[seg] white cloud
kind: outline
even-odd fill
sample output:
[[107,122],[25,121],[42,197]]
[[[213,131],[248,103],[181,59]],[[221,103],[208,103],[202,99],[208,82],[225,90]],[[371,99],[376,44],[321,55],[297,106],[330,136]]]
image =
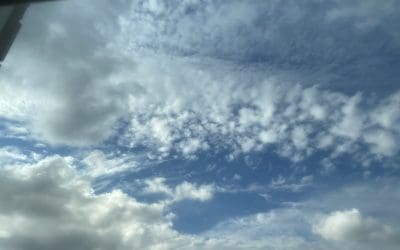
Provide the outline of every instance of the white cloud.
[[336,135],[348,137],[355,140],[360,136],[364,124],[363,120],[364,120],[362,115],[358,107],[359,103],[361,102],[362,98],[361,94],[357,94],[347,100],[345,104],[341,107],[343,115],[340,122],[333,129],[333,133],[338,134]]
[[311,186],[313,182],[313,176],[311,175],[304,176],[298,179],[293,180],[293,178],[290,179],[282,177],[281,175],[276,178],[272,180],[269,186],[272,190],[276,189],[287,190],[294,192],[298,192],[303,190],[306,188]]
[[[187,235],[173,230],[173,214],[165,214],[167,203],[142,203],[118,190],[114,190],[104,194],[95,194],[86,177],[82,176],[73,164],[75,160],[71,157],[51,156],[33,164],[20,164],[11,168],[0,169],[0,199],[8,201],[0,203],[0,247],[5,250],[50,249],[65,249],[78,248],[83,246],[87,249],[115,249],[122,250],[135,248],[142,249],[277,249],[344,249],[377,249],[383,246],[390,250],[398,248],[398,231],[388,223],[398,216],[397,201],[398,186],[388,183],[382,194],[371,192],[373,185],[352,187],[303,202],[265,212],[237,218],[232,218],[222,222],[210,230],[199,235]],[[163,178],[146,181],[148,192],[170,193],[177,199],[195,199],[204,201],[210,199],[213,191],[210,186],[198,185],[184,182],[173,188],[167,186]],[[347,206],[354,201],[365,209],[375,206],[370,201],[376,199],[379,204],[375,204],[378,214],[385,209],[389,209],[384,215],[390,217],[377,219],[362,216],[358,209],[342,210],[326,215],[321,215],[321,211]],[[313,230],[328,240],[322,241],[313,238],[311,225],[315,225]],[[299,182],[304,183],[312,182],[312,177],[304,176]],[[275,181],[280,185],[287,181]],[[384,208],[380,204],[387,204]]]
[[83,172],[92,177],[97,177],[105,175],[109,175],[128,170],[133,171],[137,165],[135,161],[134,162],[134,157],[124,156],[115,156],[111,154],[107,155],[102,152],[103,151],[98,150],[94,150],[87,154],[82,161],[87,167],[83,169]]
[[208,148],[208,144],[206,142],[202,142],[201,140],[197,138],[192,138],[194,139],[189,139],[185,141],[181,145],[181,150],[183,155],[185,156],[189,156],[197,152],[201,149],[206,149]]
[[371,246],[371,244],[375,245],[375,244],[383,246],[388,249],[397,249],[400,245],[400,239],[399,241],[400,232],[395,231],[391,226],[383,224],[376,220],[370,217],[363,217],[358,209],[350,209],[352,210],[337,211],[330,214],[321,219],[319,223],[314,225],[313,230],[327,240],[357,242],[358,244],[365,245],[368,250]]
[[144,181],[146,185],[144,189],[144,192],[147,193],[162,193],[170,195],[173,193],[172,189],[165,184],[166,179],[162,177],[155,177],[157,178],[149,179],[148,179]]
[[293,207],[283,207],[285,208],[273,209],[264,213],[258,213],[238,218],[234,218],[221,222],[214,228],[202,235],[210,238],[209,242],[217,249],[267,249],[288,250],[295,249],[332,250],[337,248],[326,243],[312,238],[312,233],[309,228],[309,223],[312,217],[312,213],[305,209],[300,209]]
[[[0,117],[18,122],[18,127],[5,126],[6,133],[22,137],[32,137],[44,143],[82,147],[101,143],[118,132],[118,142],[128,147],[144,146],[155,158],[167,157],[175,153],[191,159],[202,150],[218,152],[225,150],[232,156],[270,149],[282,156],[298,162],[322,149],[328,152],[326,164],[345,154],[351,154],[355,159],[367,162],[398,157],[400,135],[400,93],[397,89],[391,96],[376,98],[367,89],[361,94],[350,94],[354,88],[364,88],[370,80],[381,90],[390,79],[368,80],[369,76],[390,67],[379,49],[383,47],[397,50],[398,23],[393,0],[382,5],[370,2],[356,1],[350,6],[336,2],[330,7],[322,3],[304,5],[293,2],[284,5],[279,1],[257,2],[240,2],[187,1],[183,2],[152,0],[148,1],[100,1],[94,6],[90,1],[66,1],[51,5],[32,5],[25,17],[23,27],[6,61],[2,65],[0,77]],[[94,194],[87,179],[77,174],[69,158],[51,157],[34,164],[1,169],[0,188],[0,208],[0,247],[7,250],[29,249],[123,249],[330,249],[319,242],[310,243],[300,232],[309,232],[304,225],[293,224],[309,212],[281,211],[251,216],[228,222],[231,229],[215,229],[208,238],[180,234],[172,229],[172,215],[163,216],[164,208],[169,203],[151,204],[141,203],[117,190],[104,194]],[[324,237],[354,242],[361,249],[364,244],[348,235],[367,241],[397,244],[392,238],[398,233],[385,221],[362,216],[358,210],[343,210],[346,202],[379,200],[376,206],[383,204],[390,217],[398,213],[396,197],[383,193],[380,186],[357,192],[339,192],[335,198],[315,199],[311,212],[339,210],[323,219],[316,230]],[[184,182],[172,187],[162,177],[145,181],[145,193],[165,193],[171,202],[184,200],[211,201],[218,187]],[[126,162],[129,157],[92,151],[84,160],[86,174],[92,177],[115,173],[134,167]],[[270,188],[297,191],[313,183],[312,177],[305,176],[298,181],[282,177],[271,182]],[[362,46],[359,41],[369,41],[371,33],[353,29],[348,23],[361,27],[377,27],[385,18],[392,23],[380,31],[379,43]],[[1,165],[15,164],[28,158],[15,148],[2,148],[0,152]],[[332,223],[349,234],[329,230]],[[299,229],[289,235],[279,235],[288,228]],[[120,127],[120,120],[129,122],[127,130]],[[344,86],[350,90],[345,93],[338,92]],[[250,185],[249,190],[266,191]],[[43,158],[32,153],[33,160]],[[342,22],[355,17],[356,22]]]
[[299,149],[303,149],[307,147],[307,133],[305,129],[301,127],[297,127],[293,129],[292,134],[292,140],[295,147]]
[[1,188],[0,195],[2,200],[8,200],[0,204],[0,245],[2,249],[10,250],[19,249],[74,249],[83,247],[87,249],[130,249],[134,248],[147,249],[172,249],[178,246],[185,248],[190,241],[190,237],[180,235],[171,229],[169,220],[162,215],[163,207],[160,203],[150,205],[137,202],[136,200],[117,190],[105,194],[95,195],[86,181],[78,176],[76,172],[67,159],[59,157],[50,157],[34,165],[21,167],[2,171],[0,184]]
[[264,144],[272,143],[276,142],[277,138],[277,136],[275,132],[271,130],[267,130],[269,131],[262,131],[259,135],[259,137],[260,141]]
[[167,199],[167,203],[180,201],[185,199],[203,201],[207,201],[213,198],[215,191],[216,193],[216,189],[213,184],[202,185],[198,185],[185,181],[175,186],[175,188],[172,188],[165,184],[166,179],[161,177],[145,180],[146,185],[144,189],[144,193],[161,193],[165,194],[170,197],[168,201]]
[[386,129],[390,129],[392,130],[399,131],[400,129],[397,125],[399,123],[400,119],[400,92],[396,92],[387,98],[381,101],[381,103],[376,107],[371,116],[371,118],[373,121],[381,126]]
[[[217,77],[214,73],[208,70],[203,72],[197,83],[201,88],[189,87],[194,68],[199,66],[195,63],[188,61],[183,65],[179,58],[172,62],[167,62],[172,72],[154,82],[154,79],[146,80],[146,76],[137,71],[138,78],[142,79],[143,87],[147,93],[158,93],[159,85],[167,77],[169,84],[169,88],[162,91],[162,96],[155,95],[151,98],[141,97],[132,100],[130,106],[131,111],[134,115],[132,121],[132,130],[126,136],[131,138],[130,143],[137,144],[144,143],[155,149],[162,149],[163,156],[174,150],[183,155],[194,155],[205,148],[216,150],[223,148],[230,150],[235,155],[261,150],[266,145],[276,145],[277,153],[294,160],[302,159],[321,149],[332,151],[332,159],[351,151],[340,149],[356,144],[362,144],[371,145],[368,151],[360,153],[380,158],[393,156],[397,152],[397,148],[381,147],[382,153],[375,149],[370,140],[367,141],[365,135],[377,124],[372,120],[375,110],[365,105],[366,98],[358,94],[349,96],[336,92],[324,91],[317,88],[306,88],[299,86],[293,90],[289,85],[276,80],[268,80],[253,86],[242,87],[237,83],[235,87],[227,86],[224,91],[220,90]],[[253,108],[240,108],[237,113],[233,107],[245,103]],[[400,134],[395,130],[392,137],[397,138]],[[179,78],[176,74],[175,68],[179,68]],[[171,107],[171,103],[181,103]],[[196,92],[196,98],[190,95]],[[183,81],[186,85],[177,84]],[[236,82],[231,78],[228,82]],[[377,103],[378,107],[385,104]],[[303,95],[308,97],[304,100]],[[392,121],[397,124],[398,120]]]
[[184,182],[175,187],[175,199],[177,200],[190,199],[202,201],[206,201],[211,199],[212,198],[215,191],[213,186],[211,185],[202,185],[198,186],[194,185],[188,182]]
[[381,130],[370,131],[365,133],[364,135],[364,139],[367,143],[371,145],[371,149],[375,154],[385,156],[393,156],[398,152],[399,148],[398,141],[396,140],[396,136],[395,136],[390,132],[385,130],[379,129]]
[[23,162],[27,160],[28,158],[26,155],[21,152],[18,148],[7,146],[0,148],[0,166],[2,166],[2,167],[8,164],[12,164],[16,162],[21,161]]
[[[273,65],[297,65],[313,63],[308,55],[316,55],[316,64],[340,65],[350,50],[357,56],[365,50],[355,51],[354,44],[343,44],[336,39],[334,44],[316,39],[310,41],[304,38],[303,29],[318,34],[320,22],[310,28],[301,26],[289,33],[294,37],[288,39],[276,30],[287,30],[287,22],[315,24],[303,14],[310,10],[294,3],[284,8],[277,2],[255,4],[235,2],[228,5],[218,3],[189,1],[182,3],[159,1],[125,3],[118,1],[112,5],[106,1],[97,4],[94,12],[91,3],[84,1],[67,1],[47,7],[43,5],[32,6],[17,40],[2,68],[0,96],[0,116],[20,122],[34,138],[48,143],[75,146],[100,144],[118,131],[119,142],[129,147],[145,146],[152,158],[163,158],[175,153],[188,158],[195,158],[197,153],[207,149],[216,152],[228,149],[227,155],[235,156],[271,148],[281,156],[298,161],[322,149],[331,151],[330,161],[348,152],[362,154],[363,158],[383,160],[396,155],[399,150],[392,142],[399,140],[400,126],[398,92],[378,102],[367,93],[353,95],[327,90],[325,82],[332,82],[330,74],[314,75],[309,80],[306,66],[295,71]],[[262,52],[261,59],[272,65],[263,69],[249,65],[243,69],[239,62],[253,59]],[[255,25],[256,20],[267,20],[265,13],[271,16],[274,25],[262,23]],[[324,20],[329,8],[320,15],[315,16],[315,20]],[[273,18],[274,11],[282,10],[282,18]],[[367,145],[367,150],[358,150],[357,144]],[[298,50],[289,42],[298,39]],[[124,130],[121,120],[128,122],[128,128]],[[380,133],[369,133],[379,125]],[[332,47],[344,49],[339,54]],[[65,43],[67,33],[69,42]]]
[[[87,249],[148,249],[262,249],[275,246],[284,249],[293,248],[302,244],[309,245],[301,237],[293,236],[278,236],[269,231],[270,237],[266,240],[259,234],[252,234],[268,224],[268,215],[257,215],[253,217],[257,220],[243,218],[240,224],[248,229],[245,233],[237,227],[218,228],[209,235],[187,235],[179,233],[172,229],[172,214],[164,215],[166,203],[158,203],[148,204],[139,202],[118,190],[114,190],[108,193],[98,194],[94,193],[87,179],[79,175],[76,169],[72,164],[73,159],[53,156],[31,165],[22,165],[8,169],[1,169],[0,182],[0,199],[8,201],[0,204],[0,247],[5,250],[50,249],[75,249],[83,246]],[[154,179],[149,186],[149,192],[175,192],[176,199],[191,199],[206,200],[211,197],[210,187],[193,185],[187,182],[177,185],[174,189],[166,187],[163,179]],[[228,233],[234,233],[235,237]]]

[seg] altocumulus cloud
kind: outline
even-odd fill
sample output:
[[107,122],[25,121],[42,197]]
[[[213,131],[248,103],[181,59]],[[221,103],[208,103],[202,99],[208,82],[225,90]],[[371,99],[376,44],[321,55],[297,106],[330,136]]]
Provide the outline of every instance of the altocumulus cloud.
[[[318,29],[319,25],[293,29],[300,20],[311,24],[315,22],[303,14],[315,8],[320,10],[315,18],[332,29],[338,26],[335,16],[352,14],[353,7],[336,3],[330,7],[313,4],[302,7],[293,2],[286,8],[278,1],[259,5],[248,2],[234,2],[232,6],[221,3],[185,3],[175,8],[176,2],[167,3],[162,1],[135,2],[127,9],[123,2],[118,2],[111,8],[110,3],[103,1],[91,12],[91,3],[70,1],[49,7],[45,5],[33,8],[25,18],[31,20],[24,27],[13,51],[2,69],[0,113],[3,118],[24,123],[30,132],[30,136],[50,144],[76,146],[88,146],[101,143],[112,136],[118,136],[120,145],[131,147],[145,146],[152,152],[151,157],[162,158],[176,153],[192,160],[198,152],[228,150],[231,158],[244,153],[268,150],[297,162],[322,150],[331,152],[323,161],[327,167],[339,156],[351,153],[353,158],[364,165],[395,156],[399,150],[398,146],[400,117],[398,92],[378,98],[368,92],[341,93],[335,90],[335,83],[343,81],[331,77],[334,72],[326,68],[328,58],[335,58],[328,66],[340,65],[345,55],[322,48],[329,46],[323,41],[311,48],[322,49],[313,54],[320,56],[306,61],[319,64],[323,70],[311,80],[306,77],[315,66],[297,67],[294,59],[288,60],[289,67],[273,68],[288,56],[279,54],[287,50],[287,36],[281,37],[260,20],[266,15],[261,9],[283,11],[287,14],[282,20],[273,16],[268,20],[286,30],[310,30],[310,34],[325,37],[326,32]],[[367,50],[346,43],[334,36],[329,47],[340,48],[351,57],[357,58]],[[307,54],[302,48],[311,41],[295,32],[290,40],[295,40],[300,49],[288,53],[304,60]],[[371,28],[388,21],[378,14],[374,23],[363,29],[355,27],[354,41],[367,35]],[[263,55],[258,64],[243,64],[242,59],[251,60],[255,44],[262,46],[257,51],[271,51],[277,55]],[[379,61],[383,61],[377,50],[367,51]],[[251,27],[251,36],[240,34],[246,27]],[[390,26],[382,35],[389,36],[394,32]],[[366,13],[355,15],[360,23]],[[224,14],[224,21],[213,20]],[[75,9],[79,9],[79,15],[73,15]],[[240,50],[243,55],[233,53]],[[219,36],[228,39],[220,41]],[[390,13],[391,8],[383,8]],[[224,54],[234,56],[225,58]],[[200,32],[191,32],[192,28]],[[207,38],[204,42],[199,37]],[[364,72],[362,68],[356,72]]]

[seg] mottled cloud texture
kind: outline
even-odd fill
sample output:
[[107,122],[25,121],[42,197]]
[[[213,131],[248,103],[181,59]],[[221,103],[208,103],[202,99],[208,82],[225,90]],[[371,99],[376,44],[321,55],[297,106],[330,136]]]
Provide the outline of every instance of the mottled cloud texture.
[[[399,87],[400,49],[400,6],[397,0],[307,1],[282,0],[262,1],[160,0],[110,1],[73,0],[31,5],[24,17],[22,28],[0,70],[0,248],[5,250],[86,249],[328,249],[399,249],[399,228],[394,222],[399,220],[398,172],[400,147],[400,91]],[[190,215],[174,213],[174,208],[192,204],[193,214],[217,208],[214,215],[199,221],[214,220],[206,230],[196,234],[179,231],[175,222]],[[249,210],[237,212],[228,198],[238,195],[238,205],[249,205]],[[252,195],[261,201],[254,212],[245,198]]]

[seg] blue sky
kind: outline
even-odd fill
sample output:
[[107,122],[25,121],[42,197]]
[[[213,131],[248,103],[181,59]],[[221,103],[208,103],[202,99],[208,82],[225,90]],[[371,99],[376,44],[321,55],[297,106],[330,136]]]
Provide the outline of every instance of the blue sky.
[[8,250],[25,249],[310,249],[398,249],[400,245],[399,211],[400,115],[399,65],[400,61],[400,7],[398,1],[338,1],[200,1],[195,0],[175,1],[107,1],[73,0],[31,5],[25,15],[22,28],[0,71],[0,248]]

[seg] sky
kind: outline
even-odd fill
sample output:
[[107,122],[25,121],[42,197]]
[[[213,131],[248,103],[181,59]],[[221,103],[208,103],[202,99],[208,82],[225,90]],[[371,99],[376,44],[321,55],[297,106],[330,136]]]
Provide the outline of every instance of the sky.
[[256,1],[220,0],[69,0],[30,5],[22,21],[23,25],[0,71],[0,248],[6,250],[126,250],[134,249],[237,250],[241,249],[306,250],[394,250],[400,247],[400,139],[400,2],[396,0],[309,0],[305,1],[285,0]]

